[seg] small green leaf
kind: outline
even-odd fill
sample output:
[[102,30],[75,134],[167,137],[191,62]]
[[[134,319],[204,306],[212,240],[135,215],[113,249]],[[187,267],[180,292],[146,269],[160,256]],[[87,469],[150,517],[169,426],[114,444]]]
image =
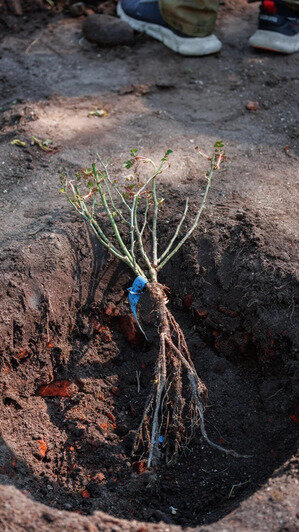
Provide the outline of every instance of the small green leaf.
[[21,147],[25,147],[26,145],[26,143],[18,139],[15,139],[11,141],[12,146],[13,145],[16,145]]
[[127,161],[126,160],[124,164],[125,168],[129,169],[134,165],[135,161],[135,159],[131,159]]
[[165,153],[162,159],[161,160],[162,162],[166,161],[168,157],[172,152],[171,148],[170,150],[169,148]]

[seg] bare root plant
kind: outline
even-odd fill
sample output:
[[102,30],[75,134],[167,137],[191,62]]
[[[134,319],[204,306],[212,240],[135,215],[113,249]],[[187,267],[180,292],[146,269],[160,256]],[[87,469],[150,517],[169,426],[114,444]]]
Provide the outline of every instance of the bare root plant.
[[[74,208],[87,222],[103,246],[132,269],[137,276],[142,279],[150,296],[157,323],[159,339],[159,347],[151,391],[148,397],[142,419],[138,430],[132,452],[147,457],[147,466],[156,465],[163,455],[168,463],[175,459],[193,435],[196,427],[199,427],[204,440],[218,451],[238,457],[242,456],[230,449],[226,449],[210,440],[205,429],[204,412],[207,401],[207,388],[198,376],[189,352],[183,332],[168,308],[165,287],[158,282],[158,274],[165,265],[179,250],[196,229],[202,212],[204,208],[211,183],[213,172],[218,169],[225,156],[220,142],[215,144],[213,156],[198,153],[210,162],[209,170],[205,176],[205,186],[203,196],[193,221],[188,229],[181,235],[189,207],[189,198],[186,199],[184,211],[171,239],[159,256],[158,249],[157,221],[164,200],[157,196],[157,181],[167,165],[171,150],[167,151],[158,166],[149,158],[139,156],[137,150],[131,150],[131,158],[125,162],[125,167],[132,172],[128,177],[116,179],[110,175],[107,164],[97,155],[99,165],[93,164],[91,168],[80,171],[73,182],[63,175],[63,191]],[[80,192],[83,187],[88,189],[85,195]]]

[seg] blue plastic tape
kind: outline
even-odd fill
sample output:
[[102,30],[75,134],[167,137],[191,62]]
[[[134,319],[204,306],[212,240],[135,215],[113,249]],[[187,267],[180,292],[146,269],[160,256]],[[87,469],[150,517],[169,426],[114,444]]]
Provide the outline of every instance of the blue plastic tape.
[[137,276],[132,285],[128,290],[129,292],[129,296],[128,296],[131,309],[138,325],[141,330],[146,338],[147,338],[142,328],[139,323],[136,311],[137,304],[139,300],[143,290],[145,286],[148,282],[144,277],[140,276]]

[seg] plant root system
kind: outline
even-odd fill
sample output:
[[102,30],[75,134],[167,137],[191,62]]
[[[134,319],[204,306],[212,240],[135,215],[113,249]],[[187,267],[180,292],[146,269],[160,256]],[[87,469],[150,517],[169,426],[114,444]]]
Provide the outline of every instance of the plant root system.
[[143,453],[148,454],[147,468],[156,465],[164,453],[167,464],[176,460],[180,451],[186,446],[194,434],[195,429],[199,427],[204,440],[215,449],[235,457],[246,457],[212,442],[207,435],[204,420],[204,411],[208,396],[207,388],[198,375],[194,365],[182,330],[167,307],[168,300],[165,291],[165,286],[158,283],[149,283],[146,288],[149,291],[158,328],[159,340],[159,349],[152,389],[148,397],[142,420],[134,442],[133,453],[137,453],[141,448]]

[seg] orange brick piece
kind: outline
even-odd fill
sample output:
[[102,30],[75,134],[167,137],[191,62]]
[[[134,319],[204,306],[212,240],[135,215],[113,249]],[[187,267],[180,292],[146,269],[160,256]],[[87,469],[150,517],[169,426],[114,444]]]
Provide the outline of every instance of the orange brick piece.
[[44,457],[46,453],[47,449],[47,445],[45,441],[42,439],[40,440],[38,440],[39,448],[39,452],[42,457]]
[[70,397],[77,392],[77,386],[72,382],[65,380],[60,381],[55,381],[49,384],[40,386],[38,390],[37,394],[42,397],[54,397],[58,396],[63,397]]

